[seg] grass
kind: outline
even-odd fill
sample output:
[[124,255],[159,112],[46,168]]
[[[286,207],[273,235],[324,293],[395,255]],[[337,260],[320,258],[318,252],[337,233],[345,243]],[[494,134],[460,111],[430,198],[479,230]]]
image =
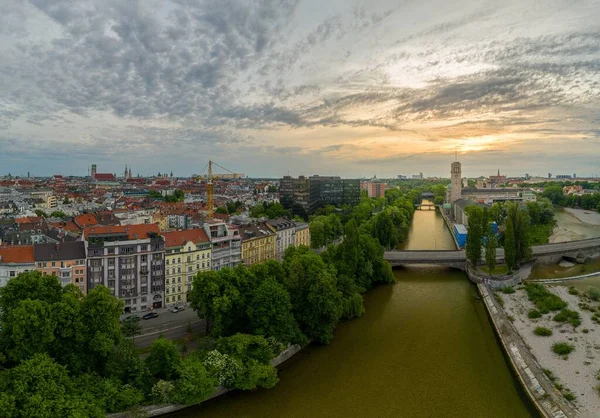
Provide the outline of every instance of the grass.
[[589,329],[585,328],[581,330],[583,331],[582,332],[586,334],[589,333]]
[[593,286],[589,286],[586,292],[586,294],[591,300],[596,301],[600,300],[600,288]]
[[552,233],[554,229],[554,224],[536,224],[531,226],[529,230],[529,236],[531,245],[540,245],[547,244]]
[[571,391],[567,390],[563,393],[563,397],[568,401],[571,402],[575,400],[576,398],[576,397]]
[[552,331],[551,329],[543,327],[536,327],[533,332],[534,332],[535,335],[540,336],[551,336],[553,332]]
[[566,342],[558,342],[552,345],[552,351],[556,354],[563,356],[565,356],[572,352],[575,348],[573,345]]
[[502,293],[507,294],[511,294],[515,293],[515,289],[511,286],[506,286],[501,289]]
[[579,295],[579,291],[573,286],[569,286],[568,291],[569,294],[574,295]]
[[547,290],[546,287],[540,284],[531,283],[527,283],[525,287],[529,300],[533,302],[541,314],[546,314],[552,311],[557,311],[565,308],[569,305],[557,295]]
[[[496,265],[492,270],[491,275],[505,275],[509,273],[508,269],[506,265]],[[486,274],[490,274],[490,269],[486,266],[478,266],[477,269],[481,272]]]
[[549,380],[553,382],[557,379],[556,377],[551,370],[544,368],[546,369],[543,369],[544,374],[548,377]]
[[528,313],[528,317],[531,319],[534,319],[539,318],[542,316],[540,312],[539,311],[535,309],[531,309]]
[[571,324],[575,328],[581,324],[581,318],[579,313],[568,309],[563,309],[553,317],[554,321],[563,323],[567,322]]
[[495,291],[494,296],[495,300],[499,303],[501,307],[504,307],[504,301],[501,296],[497,293]]

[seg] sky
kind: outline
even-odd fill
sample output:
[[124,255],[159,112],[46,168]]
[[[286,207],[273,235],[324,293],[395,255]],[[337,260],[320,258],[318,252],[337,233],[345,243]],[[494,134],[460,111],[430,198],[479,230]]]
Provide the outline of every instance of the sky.
[[540,1],[418,0],[0,0],[0,174],[26,175],[86,175],[91,164],[97,164],[99,172],[122,173],[127,164],[136,176],[172,171],[177,177],[201,172],[210,158],[229,170],[257,178],[319,174],[349,177],[394,177],[399,174],[449,177],[450,164],[456,157],[462,162],[464,176],[490,175],[499,171],[510,176],[559,174],[600,175],[600,1],[554,0]]

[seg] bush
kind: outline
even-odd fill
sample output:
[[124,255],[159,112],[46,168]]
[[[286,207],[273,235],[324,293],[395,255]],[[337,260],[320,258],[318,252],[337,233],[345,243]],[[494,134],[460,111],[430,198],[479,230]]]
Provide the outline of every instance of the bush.
[[589,333],[589,329],[585,328],[581,330],[583,331],[582,332],[586,334]]
[[559,322],[563,323],[567,322],[571,324],[575,328],[581,324],[581,320],[580,316],[578,312],[567,309],[563,309],[557,314],[553,318],[553,320]]
[[591,299],[595,301],[596,301],[600,300],[600,288],[593,286],[589,286],[586,292],[587,296]]
[[571,402],[575,400],[576,398],[576,396],[571,392],[567,390],[563,395],[563,396],[566,400]]
[[552,311],[557,311],[565,308],[569,305],[559,297],[553,293],[548,291],[543,285],[529,283],[525,285],[525,289],[528,295],[529,300],[533,302],[542,314],[546,314]]
[[542,316],[540,312],[538,310],[534,309],[533,309],[528,312],[528,316],[530,319],[534,319],[539,318]]
[[554,382],[556,379],[556,378],[551,370],[547,369],[543,369],[544,374],[549,378],[549,380]]
[[553,332],[552,331],[551,329],[543,327],[536,327],[534,330],[534,334],[540,336],[551,336]]
[[573,286],[569,286],[568,291],[569,294],[574,295],[579,295],[579,291]]
[[567,355],[573,351],[575,347],[573,345],[566,342],[558,342],[552,345],[552,350],[555,354],[562,355]]
[[506,286],[501,289],[503,293],[507,294],[511,294],[515,293],[515,289],[511,286]]

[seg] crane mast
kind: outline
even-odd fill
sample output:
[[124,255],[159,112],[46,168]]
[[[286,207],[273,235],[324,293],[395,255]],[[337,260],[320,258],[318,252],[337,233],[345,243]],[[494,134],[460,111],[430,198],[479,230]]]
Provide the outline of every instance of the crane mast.
[[213,181],[212,170],[212,162],[213,161],[209,160],[208,169],[208,173],[206,190],[207,198],[207,218],[212,220],[214,211],[214,197],[213,186],[212,179]]

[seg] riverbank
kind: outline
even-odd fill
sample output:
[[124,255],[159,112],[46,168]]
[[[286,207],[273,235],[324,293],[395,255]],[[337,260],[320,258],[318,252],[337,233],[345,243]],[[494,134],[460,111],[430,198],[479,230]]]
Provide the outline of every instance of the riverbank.
[[564,208],[564,210],[581,221],[582,222],[587,224],[596,226],[600,226],[600,213],[590,210],[576,209],[568,208]]
[[515,373],[528,396],[535,406],[539,413],[546,417],[573,417],[577,415],[577,411],[558,394],[538,363],[526,344],[511,323],[510,318],[493,294],[489,286],[478,284],[478,289],[483,299],[493,326]]
[[[590,313],[582,311],[578,306],[579,300],[578,296],[569,294],[566,288],[561,286],[546,287],[569,304],[568,309],[579,312],[581,319],[581,325],[574,330],[570,324],[557,322],[552,319],[556,312],[544,315],[540,318],[532,319],[528,318],[528,312],[536,307],[528,298],[524,289],[518,289],[512,294],[501,294],[504,304],[504,310],[508,316],[513,318],[512,325],[542,368],[549,370],[558,378],[557,384],[572,392],[576,397],[573,403],[580,411],[582,417],[597,417],[600,410],[600,397],[594,388],[600,383],[596,376],[600,368],[600,326],[592,322]],[[576,348],[566,357],[559,356],[552,351],[552,344],[565,341],[572,345]],[[533,332],[536,327],[544,327],[553,331],[551,336],[538,336]]]
[[556,243],[573,241],[596,237],[600,237],[600,213],[592,211],[579,209],[565,208],[556,211],[555,217],[557,224],[552,234],[549,239],[549,243]]

